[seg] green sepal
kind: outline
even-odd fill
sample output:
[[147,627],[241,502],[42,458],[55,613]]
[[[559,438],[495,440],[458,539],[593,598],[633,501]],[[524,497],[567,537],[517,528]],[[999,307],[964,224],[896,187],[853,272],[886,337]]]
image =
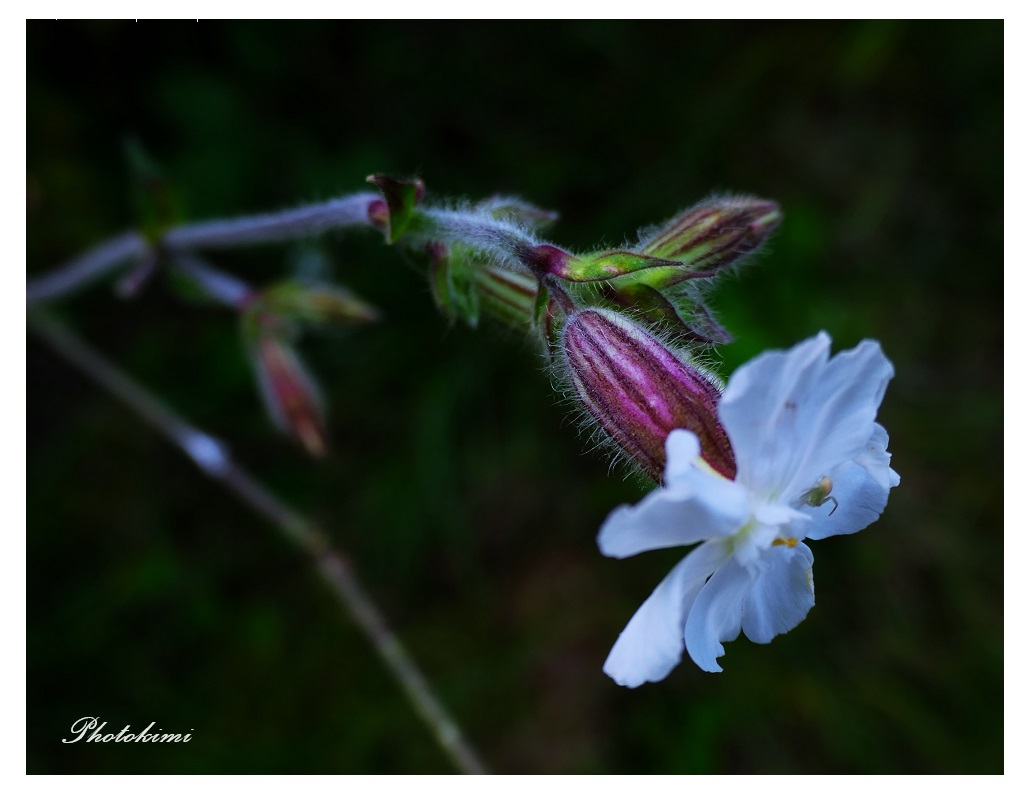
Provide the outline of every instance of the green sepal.
[[454,245],[450,250],[450,279],[452,286],[453,299],[458,315],[472,328],[477,328],[480,318],[480,301],[474,276],[478,263],[473,261],[471,252],[462,245]]
[[501,323],[514,329],[523,330],[530,328],[534,320],[534,312],[537,293],[537,279],[532,276],[495,266],[485,266],[475,271],[475,279],[482,312]]
[[342,286],[325,284],[306,284],[295,281],[283,281],[254,293],[239,311],[240,330],[246,344],[254,344],[271,335],[284,343],[294,342],[303,330],[350,326],[356,324],[380,320],[379,311]]
[[474,261],[471,252],[463,246],[459,245],[448,247],[433,242],[428,248],[429,264],[429,282],[436,304],[451,323],[460,318],[472,328],[478,327],[481,310],[481,303],[475,280],[475,273],[479,268],[478,263]]
[[616,286],[608,285],[603,291],[606,297],[622,307],[639,310],[648,321],[678,334],[685,341],[716,345],[730,343],[733,337],[714,318],[703,302],[696,296],[670,293],[670,297],[643,282]]
[[455,291],[451,276],[450,258],[447,250],[442,244],[431,244],[428,250],[429,263],[428,268],[429,284],[434,302],[450,323],[454,323],[458,316],[454,295]]
[[367,182],[375,185],[381,192],[387,207],[387,216],[383,218],[386,242],[393,245],[409,227],[416,206],[423,197],[425,189],[423,181],[418,178],[398,179],[378,174],[367,177]]
[[380,317],[380,312],[343,286],[331,284],[303,283],[299,281],[290,280],[278,283],[262,290],[258,299],[265,311],[292,321],[298,321],[310,326],[346,326],[359,323],[377,321]]
[[647,269],[643,269],[614,280],[610,285],[617,289],[627,288],[637,285],[644,285],[657,290],[664,290],[691,280],[713,277],[713,273],[706,271],[690,271],[675,263],[665,266],[657,266]]
[[543,282],[539,282],[533,310],[533,324],[539,328],[543,328],[543,321],[549,312],[549,306],[551,298],[549,289]]
[[607,281],[612,279],[646,272],[655,268],[666,270],[673,268],[675,282],[696,278],[708,277],[709,273],[698,273],[684,270],[676,262],[641,253],[624,250],[615,250],[575,257],[565,257],[550,274],[569,281],[576,282],[588,282]]
[[577,308],[577,304],[563,285],[554,276],[548,276],[539,282],[534,311],[534,324],[546,344],[550,360],[553,360],[557,350],[562,330],[568,318]]

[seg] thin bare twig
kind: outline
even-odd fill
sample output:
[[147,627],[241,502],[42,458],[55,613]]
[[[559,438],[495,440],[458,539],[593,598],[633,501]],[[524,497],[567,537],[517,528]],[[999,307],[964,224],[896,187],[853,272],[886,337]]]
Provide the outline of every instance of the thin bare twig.
[[483,774],[486,770],[400,640],[391,630],[382,614],[362,587],[348,558],[331,546],[329,538],[311,522],[285,504],[245,469],[233,461],[224,444],[188,423],[152,394],[125,374],[50,315],[41,311],[29,313],[29,328],[54,350],[129,407],[185,453],[209,476],[222,484],[248,506],[273,524],[312,557],[335,598],[362,630],[450,760],[462,773]]

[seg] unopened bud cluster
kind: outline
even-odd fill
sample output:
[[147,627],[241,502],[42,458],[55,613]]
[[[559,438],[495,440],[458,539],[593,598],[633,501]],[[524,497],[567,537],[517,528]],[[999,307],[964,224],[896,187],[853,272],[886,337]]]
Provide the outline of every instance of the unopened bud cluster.
[[536,230],[556,216],[515,199],[496,198],[470,205],[438,207],[425,202],[422,182],[372,177],[384,197],[373,206],[372,220],[392,243],[399,238],[422,255],[435,303],[452,322],[458,319],[475,328],[483,315],[513,327],[533,330],[568,381],[589,419],[650,477],[660,479],[665,465],[665,440],[672,430],[685,427],[698,436],[705,461],[720,474],[733,479],[737,469],[727,436],[716,415],[720,391],[713,377],[695,363],[684,344],[716,345],[730,341],[730,334],[717,323],[705,300],[709,290],[696,287],[732,267],[767,241],[781,219],[776,203],[748,196],[713,197],[642,233],[636,245],[579,255],[537,238]]
[[536,259],[547,267],[545,284],[566,283],[571,291],[574,283],[597,282],[607,304],[567,311],[557,346],[570,383],[588,416],[612,442],[654,480],[662,477],[666,462],[665,442],[672,429],[690,429],[700,440],[702,458],[715,470],[731,480],[736,474],[736,465],[726,432],[718,419],[719,385],[685,350],[683,343],[715,344],[729,341],[729,334],[717,324],[698,290],[690,287],[688,281],[711,278],[760,247],[780,222],[780,212],[777,204],[752,197],[711,198],[644,234],[635,247],[575,258],[547,247]]

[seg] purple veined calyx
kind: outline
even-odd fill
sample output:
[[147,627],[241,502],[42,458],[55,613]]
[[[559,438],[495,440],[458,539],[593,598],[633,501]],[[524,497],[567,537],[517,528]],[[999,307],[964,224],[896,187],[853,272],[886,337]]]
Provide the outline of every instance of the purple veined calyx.
[[675,351],[646,329],[619,313],[602,309],[586,309],[573,314],[567,321],[562,338],[562,360],[566,375],[589,416],[623,452],[653,479],[661,481],[666,463],[666,440],[671,430],[683,428],[693,431],[700,440],[703,459],[715,472],[732,479],[737,470],[730,442],[715,412],[721,391],[712,376],[683,353]]

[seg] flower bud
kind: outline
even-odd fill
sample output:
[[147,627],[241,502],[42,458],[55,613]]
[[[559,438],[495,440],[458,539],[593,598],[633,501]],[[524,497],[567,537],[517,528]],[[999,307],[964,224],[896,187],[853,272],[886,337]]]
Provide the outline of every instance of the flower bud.
[[262,335],[254,344],[253,359],[265,404],[275,424],[284,432],[299,441],[311,455],[319,457],[326,452],[326,432],[321,400],[316,386],[292,347],[272,333]]
[[317,326],[330,325],[347,325],[377,321],[380,317],[378,310],[362,300],[345,287],[326,284],[307,284],[291,281],[287,281],[264,290],[253,304],[252,309],[279,316],[287,320],[294,320]]
[[[708,199],[678,215],[661,227],[656,228],[643,235],[637,250],[646,255],[683,264],[688,272],[709,272],[729,265],[757,249],[769,237],[781,220],[781,211],[775,202],[746,196]],[[669,285],[651,283],[655,287]]]
[[577,394],[590,414],[610,437],[655,480],[661,480],[666,463],[665,442],[671,430],[681,428],[695,432],[700,442],[702,456],[711,467],[728,478],[735,478],[736,466],[729,442],[717,415],[720,392],[710,377],[694,364],[681,358],[656,337],[623,315],[600,309],[587,309],[570,316],[562,336],[562,349],[565,365]]
[[766,241],[781,219],[779,207],[773,202],[750,197],[710,198],[675,217],[665,224],[642,233],[639,243],[631,248],[602,251],[576,256],[549,244],[535,245],[524,250],[523,257],[532,272],[540,276],[550,275],[565,281],[605,283],[615,280],[619,286],[643,284],[659,290],[688,280],[715,276],[717,271],[736,262]]

